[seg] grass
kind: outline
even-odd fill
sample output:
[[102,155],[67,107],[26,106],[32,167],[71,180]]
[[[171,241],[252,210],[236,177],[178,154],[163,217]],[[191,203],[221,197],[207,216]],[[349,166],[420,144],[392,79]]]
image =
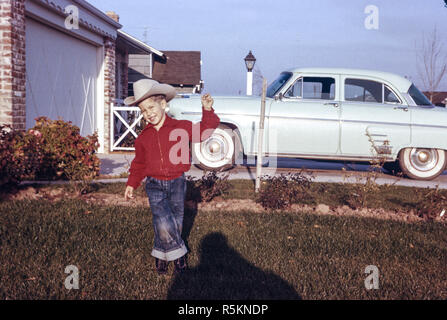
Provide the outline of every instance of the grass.
[[[158,276],[153,268],[153,259],[150,255],[153,235],[149,208],[101,207],[91,205],[79,200],[66,200],[57,203],[24,200],[0,203],[0,272],[1,278],[0,299],[258,299],[447,299],[447,275],[444,271],[447,258],[447,235],[445,226],[439,223],[429,222],[413,224],[354,217],[319,216],[306,213],[275,213],[257,214],[250,212],[186,212],[184,231],[190,251],[189,257],[190,271],[181,277]],[[80,289],[68,291],[64,286],[67,265],[76,265],[80,271]],[[367,276],[364,272],[367,265],[376,265],[379,269],[380,288],[376,290],[365,290],[364,281]],[[122,190],[123,185],[101,186],[100,191]]]

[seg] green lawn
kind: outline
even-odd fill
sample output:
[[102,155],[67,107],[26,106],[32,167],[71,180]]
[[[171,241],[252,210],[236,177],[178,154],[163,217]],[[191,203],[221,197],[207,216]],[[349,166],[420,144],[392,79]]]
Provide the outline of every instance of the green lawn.
[[[42,201],[0,202],[0,299],[248,299],[447,299],[447,233],[446,226],[432,221],[414,224],[353,217],[320,216],[306,213],[274,213],[258,214],[250,212],[186,212],[184,230],[191,252],[189,256],[190,271],[181,276],[158,276],[154,270],[151,253],[153,234],[149,208],[103,207],[89,205],[79,200],[69,200],[57,203]],[[70,291],[64,288],[65,268],[68,264],[78,266],[80,273],[80,289]],[[365,268],[370,264],[379,268],[379,290],[365,290]]]

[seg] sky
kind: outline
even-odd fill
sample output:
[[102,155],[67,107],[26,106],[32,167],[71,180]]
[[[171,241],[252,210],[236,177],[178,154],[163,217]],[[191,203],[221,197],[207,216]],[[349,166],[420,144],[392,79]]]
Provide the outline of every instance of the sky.
[[[136,0],[87,0],[94,6],[103,11],[114,11],[119,15],[123,30],[159,50],[183,50],[201,51],[202,63],[202,78],[205,83],[204,93],[231,95],[246,94],[246,68],[243,60],[250,50],[257,59],[254,72],[255,80],[254,94],[260,91],[262,75],[270,83],[284,70],[300,67],[332,67],[359,68],[386,71],[409,77],[419,88],[424,89],[419,75],[417,54],[420,50],[423,37],[427,38],[436,27],[445,57],[443,61],[447,61],[447,9],[443,0],[253,0],[168,0],[158,1]],[[447,75],[438,90],[447,91]],[[365,10],[372,4],[378,11]],[[367,28],[364,23],[375,28]]]

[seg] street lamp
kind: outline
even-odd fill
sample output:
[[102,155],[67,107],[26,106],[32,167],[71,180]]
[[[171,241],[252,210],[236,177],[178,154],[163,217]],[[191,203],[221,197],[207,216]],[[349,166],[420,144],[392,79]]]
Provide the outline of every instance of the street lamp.
[[256,59],[250,50],[248,54],[244,59],[246,65],[247,71],[247,95],[250,96],[252,95],[253,79],[253,75],[252,71],[254,67],[256,60]]

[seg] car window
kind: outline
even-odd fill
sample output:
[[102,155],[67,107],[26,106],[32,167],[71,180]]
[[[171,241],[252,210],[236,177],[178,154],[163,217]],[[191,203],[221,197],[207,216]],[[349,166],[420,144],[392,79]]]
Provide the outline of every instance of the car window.
[[300,78],[289,88],[285,95],[285,97],[291,98],[295,98],[302,97],[302,89],[303,83],[302,78]]
[[269,85],[267,91],[266,96],[271,98],[275,97],[274,96],[282,87],[292,76],[293,74],[290,72],[282,72],[279,77]]
[[302,81],[303,82],[302,93],[302,97],[305,99],[314,99],[335,100],[335,79],[328,77],[304,77]]
[[354,101],[371,102],[382,103],[382,93],[383,87],[382,83],[370,80],[356,79],[346,79],[344,88],[345,94],[345,101]]
[[428,98],[421,92],[419,90],[414,84],[412,84],[408,91],[408,93],[412,98],[417,105],[427,106],[431,106],[432,104]]
[[384,98],[384,99],[386,103],[401,103],[400,99],[395,95],[393,91],[391,91],[391,89],[386,86],[385,85]]

